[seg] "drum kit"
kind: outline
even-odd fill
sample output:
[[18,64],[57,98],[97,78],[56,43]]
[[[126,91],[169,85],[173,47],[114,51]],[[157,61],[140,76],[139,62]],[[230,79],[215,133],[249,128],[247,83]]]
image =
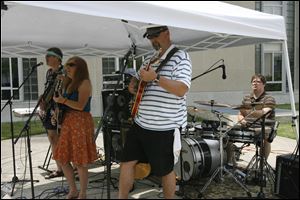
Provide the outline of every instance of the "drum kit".
[[[210,177],[199,193],[199,197],[201,197],[203,193],[214,178],[219,175],[221,181],[223,181],[223,177],[225,173],[229,175],[244,189],[250,198],[251,194],[247,187],[243,184],[241,178],[236,176],[236,170],[234,174],[223,165],[227,162],[227,155],[224,150],[223,143],[226,145],[229,141],[233,143],[237,142],[247,144],[248,146],[251,144],[257,144],[260,135],[256,133],[256,129],[258,129],[257,123],[254,123],[250,126],[246,128],[242,126],[238,122],[232,126],[229,126],[226,121],[233,121],[224,116],[222,113],[213,109],[215,107],[235,109],[237,110],[243,108],[243,105],[239,105],[231,106],[233,105],[219,103],[213,100],[209,101],[194,101],[198,104],[211,107],[211,112],[216,116],[218,120],[202,120],[201,124],[197,124],[195,121],[195,117],[201,114],[204,110],[196,107],[187,107],[188,115],[192,116],[192,123],[189,123],[181,138],[182,148],[179,160],[176,164],[174,169],[177,176],[182,184],[190,180]],[[265,123],[274,124],[275,120],[265,120]],[[274,136],[269,135],[269,138]]]

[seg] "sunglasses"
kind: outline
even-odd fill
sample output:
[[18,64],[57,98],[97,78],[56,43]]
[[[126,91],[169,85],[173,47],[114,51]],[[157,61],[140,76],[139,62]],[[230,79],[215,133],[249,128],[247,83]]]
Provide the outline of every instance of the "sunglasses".
[[73,67],[77,65],[74,63],[67,63],[66,66]]

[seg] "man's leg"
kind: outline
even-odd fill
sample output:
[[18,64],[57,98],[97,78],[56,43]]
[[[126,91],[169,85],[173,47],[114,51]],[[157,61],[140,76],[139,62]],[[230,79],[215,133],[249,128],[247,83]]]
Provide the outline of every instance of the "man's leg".
[[271,151],[271,144],[266,140],[264,140],[264,155],[266,160],[267,160]]
[[119,193],[118,198],[121,199],[126,199],[128,198],[128,194],[129,192],[132,188],[134,180],[134,171],[137,161],[130,161],[128,162],[121,162],[120,168],[119,187]]
[[176,186],[176,176],[174,171],[173,171],[168,174],[162,177],[162,183],[164,195],[165,200],[166,199],[173,199],[175,194]]
[[[59,136],[56,130],[47,130],[48,134],[48,138],[51,145],[52,154],[54,153],[59,137]],[[57,161],[55,161],[57,166],[57,171],[61,171],[60,172],[62,171],[62,167],[60,165]]]

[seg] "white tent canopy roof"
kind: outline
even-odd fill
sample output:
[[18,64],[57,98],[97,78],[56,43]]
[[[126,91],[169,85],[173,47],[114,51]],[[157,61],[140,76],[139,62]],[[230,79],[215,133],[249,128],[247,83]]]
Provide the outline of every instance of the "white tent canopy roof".
[[[74,2],[58,1],[8,1],[8,11],[2,11],[1,24],[2,55],[44,55],[46,49],[52,46],[57,46],[63,49],[65,54],[74,55],[110,55],[123,56],[134,43],[138,47],[137,55],[143,55],[152,49],[148,40],[142,37],[148,23],[168,25],[171,31],[172,39],[177,46],[190,50],[202,50],[222,48],[278,40],[286,40],[284,17],[272,15],[220,2],[191,1],[176,2],[126,2],[78,1]],[[127,20],[127,23],[121,20]]]
[[[47,48],[54,46],[61,48],[65,55],[92,56],[98,55],[107,56],[123,56],[134,44],[137,48],[137,55],[141,56],[152,50],[150,42],[142,37],[146,27],[149,23],[169,26],[173,43],[182,48],[189,50],[201,50],[214,49],[273,41],[282,41],[284,56],[284,64],[286,68],[292,111],[297,133],[297,141],[299,137],[299,129],[295,105],[288,55],[285,22],[283,16],[272,15],[220,2],[206,1],[191,2],[187,1],[137,2],[73,1],[5,1],[8,6],[8,11],[1,10],[1,56],[21,56],[44,55]],[[123,18],[126,22],[121,21]]]

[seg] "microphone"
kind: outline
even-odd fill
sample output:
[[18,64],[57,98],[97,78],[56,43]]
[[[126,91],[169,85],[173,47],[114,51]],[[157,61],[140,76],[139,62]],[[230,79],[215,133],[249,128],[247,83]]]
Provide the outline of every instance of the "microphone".
[[41,62],[37,64],[32,67],[32,68],[36,68],[40,66],[41,65],[43,65],[43,62]]
[[222,66],[221,64],[222,70],[222,79],[226,79],[226,74],[225,67],[224,63]]

